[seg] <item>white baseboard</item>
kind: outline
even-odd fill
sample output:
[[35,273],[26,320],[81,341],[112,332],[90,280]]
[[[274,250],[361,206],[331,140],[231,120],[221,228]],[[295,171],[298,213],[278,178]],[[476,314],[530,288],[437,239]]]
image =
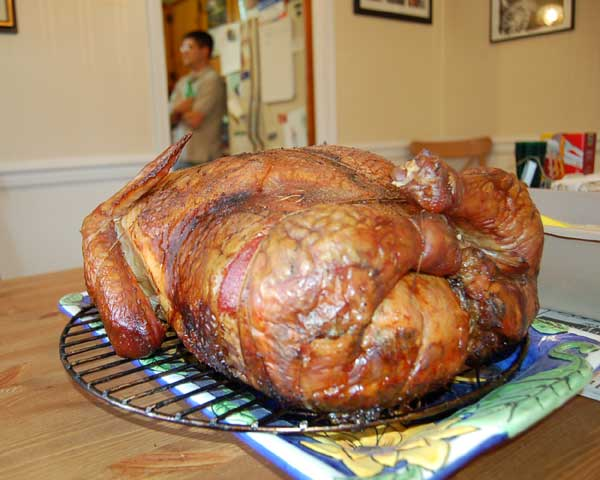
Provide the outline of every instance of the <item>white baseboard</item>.
[[[492,138],[493,145],[488,165],[492,167],[502,168],[506,170],[514,172],[515,168],[514,151],[515,153],[515,143],[521,141],[536,141],[540,140],[534,135],[523,135],[512,137],[496,137]],[[363,143],[352,145],[354,146],[381,155],[395,164],[400,165],[409,160],[411,155],[408,149],[409,140],[401,140],[394,142],[383,142]],[[596,151],[596,164],[600,163],[600,142],[597,142]]]
[[[32,160],[20,163],[0,162],[0,189],[49,185],[56,185],[81,182],[88,183],[111,181],[122,181],[130,179],[147,163],[156,157],[157,153],[153,152],[127,155],[72,157]],[[410,159],[409,143],[408,139],[391,142],[373,142],[352,144],[354,146],[381,155],[396,164],[401,164]],[[536,137],[530,135],[515,137],[501,137],[493,138],[493,146],[489,164],[494,165],[505,162],[507,158],[513,163],[515,142],[520,141],[534,141]],[[600,141],[597,146],[597,162],[600,162]]]
[[131,178],[147,163],[156,157],[156,153],[145,153],[145,154],[84,157],[69,157],[33,160],[19,163],[0,163],[0,190],[13,188],[55,185],[70,183],[91,183],[115,180],[126,180]]

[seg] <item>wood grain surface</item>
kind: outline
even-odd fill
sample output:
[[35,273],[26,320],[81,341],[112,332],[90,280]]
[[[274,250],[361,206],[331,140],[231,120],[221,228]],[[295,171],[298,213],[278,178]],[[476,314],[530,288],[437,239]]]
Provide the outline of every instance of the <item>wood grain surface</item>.
[[[57,301],[63,294],[84,290],[81,269],[0,282],[0,402],[0,479],[74,478],[144,479],[148,478],[269,480],[286,476],[228,433],[196,429],[159,422],[117,410],[92,398],[73,382],[63,368],[58,355],[59,337],[67,318],[57,310]],[[600,403],[578,397],[516,439],[476,459],[455,475],[457,479],[600,478]]]

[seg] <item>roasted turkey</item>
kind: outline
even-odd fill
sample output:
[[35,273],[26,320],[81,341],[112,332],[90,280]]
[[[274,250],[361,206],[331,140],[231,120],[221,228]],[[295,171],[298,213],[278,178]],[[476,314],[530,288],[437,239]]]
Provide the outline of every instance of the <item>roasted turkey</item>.
[[472,169],[459,174],[426,150],[399,169],[376,154],[340,146],[315,146],[225,157],[207,165],[168,173],[188,138],[184,138],[146,166],[134,179],[85,218],[82,226],[85,279],[89,293],[97,306],[114,349],[121,357],[146,357],[161,345],[168,325],[173,328],[193,355],[222,373],[236,378],[285,403],[318,411],[349,411],[402,405],[445,384],[468,366],[480,365],[507,351],[524,337],[538,309],[537,280],[543,243],[542,220],[525,187],[515,176],[498,169]]

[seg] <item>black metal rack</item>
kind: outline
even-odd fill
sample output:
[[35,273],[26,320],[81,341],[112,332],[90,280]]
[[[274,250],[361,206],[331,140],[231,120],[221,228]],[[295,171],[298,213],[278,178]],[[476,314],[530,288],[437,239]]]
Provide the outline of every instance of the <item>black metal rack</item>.
[[[408,408],[375,410],[345,415],[313,412],[285,406],[233,378],[228,378],[195,360],[185,349],[174,333],[170,332],[160,349],[147,359],[137,360],[124,359],[116,355],[106,336],[97,309],[87,306],[69,320],[60,337],[60,358],[66,370],[79,385],[99,399],[119,408],[152,418],[191,426],[241,432],[297,433],[324,431],[356,430],[377,425],[399,422],[406,426],[439,418],[476,401],[496,387],[506,382],[517,371],[527,353],[527,340],[520,344],[512,362],[503,370],[489,372],[483,379],[478,370],[471,381],[457,382],[445,391],[436,393]],[[460,388],[455,388],[457,383],[461,383]]]

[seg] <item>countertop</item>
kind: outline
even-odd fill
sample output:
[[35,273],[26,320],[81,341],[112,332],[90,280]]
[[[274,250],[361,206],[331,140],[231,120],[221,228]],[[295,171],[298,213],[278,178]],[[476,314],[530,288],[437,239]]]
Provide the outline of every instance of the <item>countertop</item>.
[[[286,477],[281,471],[272,466],[229,433],[197,429],[155,421],[117,410],[94,399],[73,382],[63,368],[58,353],[59,336],[68,319],[56,309],[58,300],[63,294],[85,290],[81,268],[36,276],[0,281],[0,320],[2,329],[0,359],[0,426],[0,478],[117,478],[121,479],[170,478],[267,480]],[[579,396],[517,438],[477,458],[455,475],[455,479],[597,478],[600,467],[600,403]]]

